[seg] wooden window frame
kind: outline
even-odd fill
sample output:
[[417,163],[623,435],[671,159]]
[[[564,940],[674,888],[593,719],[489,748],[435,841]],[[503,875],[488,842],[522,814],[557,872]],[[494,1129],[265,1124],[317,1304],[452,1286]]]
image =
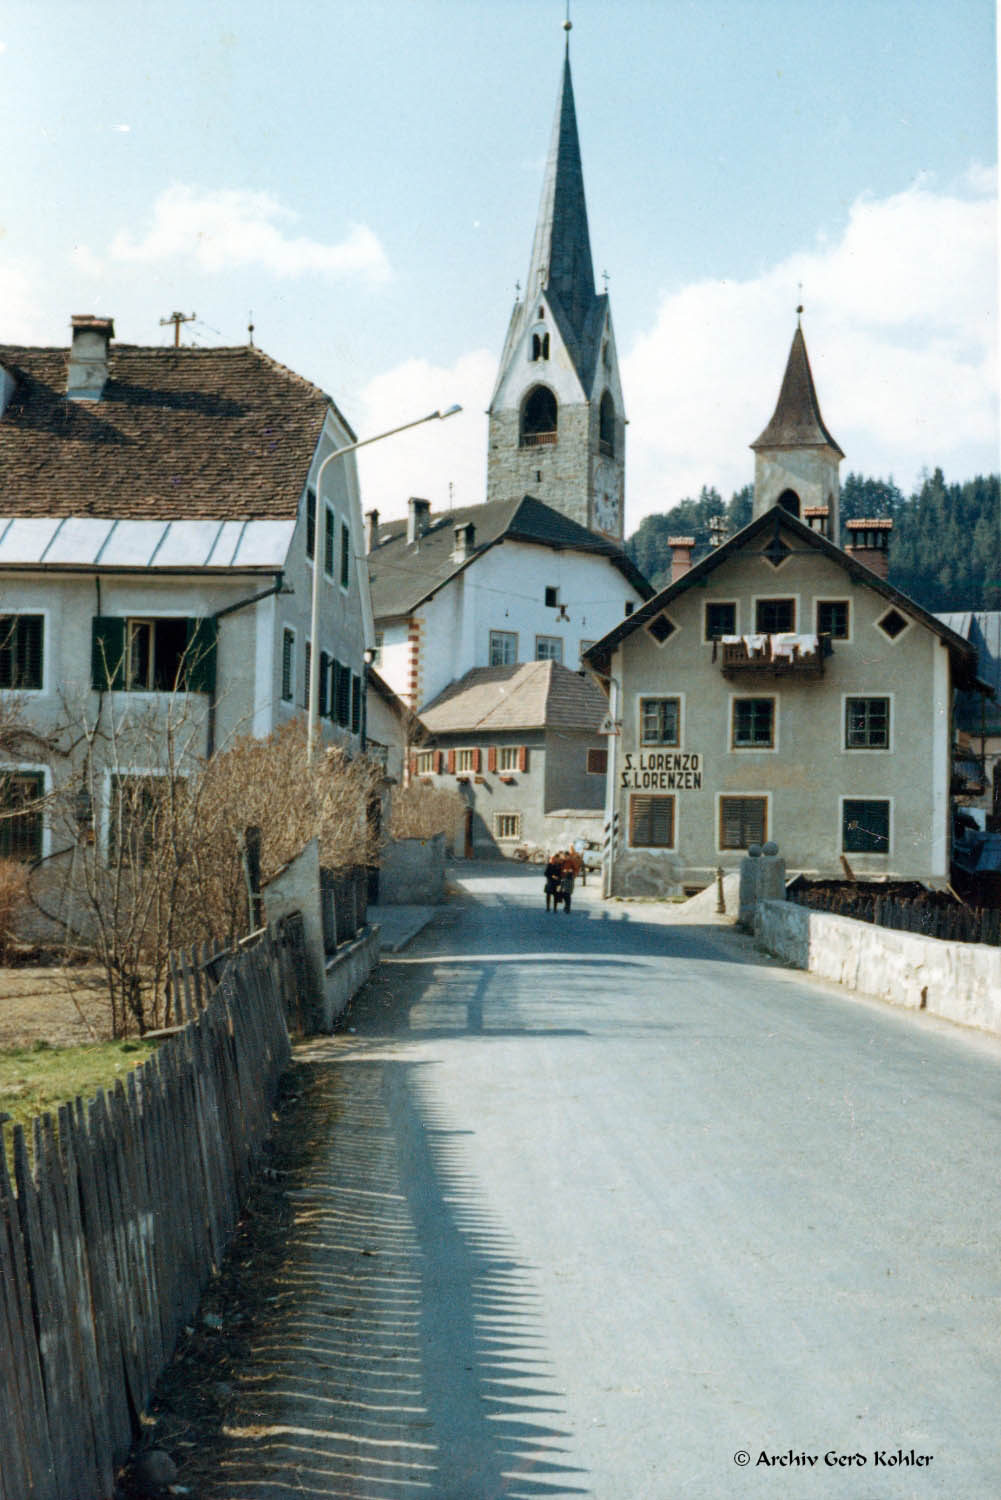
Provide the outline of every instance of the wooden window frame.
[[[770,635],[796,632],[799,615],[799,600],[798,595],[782,594],[780,595],[755,596],[753,603],[754,633]],[[762,625],[760,621],[761,609],[780,604],[791,604],[792,623],[779,627],[770,627]]]
[[[730,750],[735,751],[774,751],[778,744],[778,695],[761,695],[733,695],[731,701]],[[769,722],[769,740],[758,739],[739,741],[737,736],[738,732],[738,713],[743,705],[759,705],[767,703],[770,707]]]
[[[890,797],[875,797],[843,796],[839,799],[839,848],[845,855],[886,857],[891,856],[893,851],[894,815],[894,799]],[[856,847],[854,842],[850,845],[846,836],[849,831],[846,825],[849,806],[866,805],[882,806],[886,808],[886,830],[885,845],[875,848]],[[870,837],[878,837],[870,832]]]
[[[738,635],[738,624],[739,616],[737,600],[708,600],[704,602],[703,617],[703,642],[710,643],[718,640],[724,635]],[[711,634],[709,626],[709,612],[713,609],[730,609],[733,613],[733,628],[729,630],[722,630],[717,634]]]
[[[564,641],[562,636],[537,634],[535,638],[535,661],[552,660],[563,666],[564,660]],[[559,647],[559,655],[548,654],[540,655],[540,644],[543,642],[556,643]]]
[[[638,719],[637,732],[637,743],[642,748],[679,748],[683,741],[683,695],[640,695],[637,704]],[[673,739],[648,737],[646,728],[647,704],[667,705],[671,703],[676,704],[676,733]]]
[[[46,644],[48,633],[48,611],[33,610],[13,610],[0,615],[0,664],[9,680],[0,681],[0,691],[38,694],[46,691]],[[31,669],[35,664],[31,660],[25,664],[23,659],[30,654],[33,658],[36,654],[34,645],[28,641],[29,628],[32,633],[37,632],[37,673]],[[29,677],[37,676],[37,681],[21,681],[22,669],[26,664]],[[7,672],[7,660],[11,666]]]
[[[843,749],[849,753],[872,752],[884,754],[892,751],[893,696],[889,694],[844,694],[843,699],[842,724],[843,730]],[[873,714],[873,705],[886,705],[883,714],[883,742],[873,742],[871,738],[872,730],[871,719],[879,716]],[[862,740],[852,740],[852,714],[859,711],[854,705],[864,705],[862,712]]]
[[[717,800],[717,848],[719,853],[731,853],[745,851],[753,843],[759,842],[763,844],[768,840],[771,819],[770,798],[769,794],[760,792],[736,793],[718,793]],[[725,839],[724,804],[733,802],[748,803],[761,803],[763,808],[762,825],[762,835],[760,839],[747,838],[746,842],[737,844],[727,843]]]
[[[673,850],[677,847],[677,800],[674,794],[631,793],[629,800],[629,840],[631,848],[651,848]],[[668,840],[655,840],[652,836],[655,831],[653,824],[654,812],[654,804],[664,804],[669,811],[670,823]],[[649,817],[649,838],[638,837],[637,823],[642,816]]]
[[608,766],[608,746],[586,747],[585,774],[606,777]]
[[[33,862],[43,858],[47,851],[47,826],[42,807],[37,807],[32,810],[19,812],[15,811],[13,816],[0,819],[0,858],[22,862]],[[26,763],[0,766],[0,807],[6,813],[14,810],[15,804],[8,794],[16,784],[23,784],[29,805],[45,797],[49,784],[49,773],[45,767]]]
[[[503,666],[517,664],[518,654],[518,632],[495,629],[490,629],[488,637],[488,665],[493,666]],[[495,661],[494,656],[495,642],[508,641],[513,642],[513,655],[511,660]]]
[[[499,842],[518,842],[522,836],[522,814],[517,811],[504,811],[494,813],[494,837]],[[510,820],[514,825],[514,831],[506,833],[501,832],[500,826],[502,820]]]
[[[816,598],[814,605],[814,623],[815,633],[819,636],[827,633],[833,641],[851,642],[853,619],[852,600],[846,597]],[[846,628],[844,634],[838,634],[833,631],[823,630],[821,622],[821,612],[824,607],[843,607],[845,611]]]

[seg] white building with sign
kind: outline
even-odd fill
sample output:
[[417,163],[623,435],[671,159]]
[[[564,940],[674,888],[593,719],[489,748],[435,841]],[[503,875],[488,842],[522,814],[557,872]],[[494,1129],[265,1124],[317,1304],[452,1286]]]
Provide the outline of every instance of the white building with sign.
[[975,684],[976,655],[966,640],[886,582],[889,522],[850,522],[847,551],[824,534],[836,517],[839,450],[822,422],[801,332],[797,330],[776,413],[755,446],[759,459],[754,517],[749,525],[695,565],[685,567],[691,539],[678,539],[685,556],[673,582],[596,643],[586,658],[608,690],[613,731],[609,736],[607,819],[612,828],[605,880],[614,894],[665,894],[707,885],[718,866],[734,868],[750,844],[775,839],[790,869],[841,878],[846,860],[854,872],[947,881],[950,849],[949,805],[952,689]]

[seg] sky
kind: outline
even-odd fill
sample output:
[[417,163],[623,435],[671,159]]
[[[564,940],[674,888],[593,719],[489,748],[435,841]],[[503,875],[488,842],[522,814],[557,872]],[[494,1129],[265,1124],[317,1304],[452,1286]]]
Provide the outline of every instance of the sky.
[[[0,12],[0,343],[66,345],[72,313],[111,314],[122,343],[168,343],[170,312],[198,313],[181,338],[202,345],[255,343],[327,391],[360,437],[458,402],[463,414],[378,444],[359,456],[363,506],[398,517],[411,494],[429,497],[437,509],[484,499],[487,407],[517,283],[525,278],[562,64],[564,0],[175,0],[169,7],[118,0],[6,0]],[[894,479],[907,493],[926,467],[957,481],[999,468],[996,46],[994,0],[571,0],[571,57],[596,274],[607,273],[627,412],[626,529],[712,484],[725,496],[753,479],[752,443],[773,412],[799,305],[825,422],[847,456],[841,471]]]

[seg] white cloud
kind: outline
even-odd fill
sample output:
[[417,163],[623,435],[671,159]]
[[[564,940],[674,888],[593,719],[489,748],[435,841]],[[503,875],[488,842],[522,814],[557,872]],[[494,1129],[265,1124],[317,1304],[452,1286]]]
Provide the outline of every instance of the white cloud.
[[404,516],[410,495],[431,499],[434,509],[448,509],[450,497],[455,507],[479,503],[485,499],[486,421],[484,414],[496,374],[496,356],[483,349],[461,356],[450,367],[435,366],[424,360],[412,359],[374,378],[362,389],[360,406],[352,406],[352,423],[361,437],[387,430],[430,411],[459,403],[463,412],[440,423],[431,423],[360,451],[358,458],[364,508],[378,508],[382,520]]
[[207,190],[176,183],[156,198],[150,226],[139,238],[123,230],[112,239],[111,256],[120,261],[154,262],[175,259],[191,259],[203,271],[222,272],[245,266],[261,266],[281,277],[316,272],[333,277],[364,276],[374,280],[386,280],[390,273],[387,257],[375,233],[364,225],[352,225],[344,241],[329,245],[301,236],[289,236],[284,228],[298,217],[269,194],[233,189]]
[[804,328],[824,418],[847,456],[843,469],[894,477],[906,490],[922,467],[940,464],[956,480],[998,466],[999,424],[997,365],[997,174],[974,167],[955,190],[940,191],[925,181],[883,200],[862,196],[852,205],[841,239],[796,253],[750,282],[699,282],[663,297],[650,329],[638,338],[623,361],[623,381],[630,420],[627,461],[627,528],[632,532],[646,513],[667,508],[712,483],[725,495],[753,479],[753,457],[747,446],[767,424],[777,398],[800,294],[805,304]]
[[36,280],[27,267],[10,258],[0,257],[0,307],[3,311],[0,338],[1,342],[30,345],[49,342],[54,337],[51,321],[43,311]]

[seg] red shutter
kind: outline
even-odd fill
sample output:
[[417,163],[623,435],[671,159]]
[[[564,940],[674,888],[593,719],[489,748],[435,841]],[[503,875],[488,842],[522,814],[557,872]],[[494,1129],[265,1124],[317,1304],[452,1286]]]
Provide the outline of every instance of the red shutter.
[[479,774],[481,769],[481,751],[478,747],[473,749],[473,770],[475,774]]
[[520,746],[518,752],[518,768],[521,773],[527,771],[528,749],[524,746]]
[[492,745],[488,747],[487,756],[487,766],[488,772],[496,772],[497,753],[496,746]]
[[442,753],[439,749],[434,752],[434,768],[435,774],[441,774],[442,770],[442,762],[443,758]]
[[450,748],[447,753],[447,768],[448,774],[454,774],[455,770],[455,748]]
[[412,780],[416,776],[417,760],[416,755],[411,755],[409,759],[409,774]]

